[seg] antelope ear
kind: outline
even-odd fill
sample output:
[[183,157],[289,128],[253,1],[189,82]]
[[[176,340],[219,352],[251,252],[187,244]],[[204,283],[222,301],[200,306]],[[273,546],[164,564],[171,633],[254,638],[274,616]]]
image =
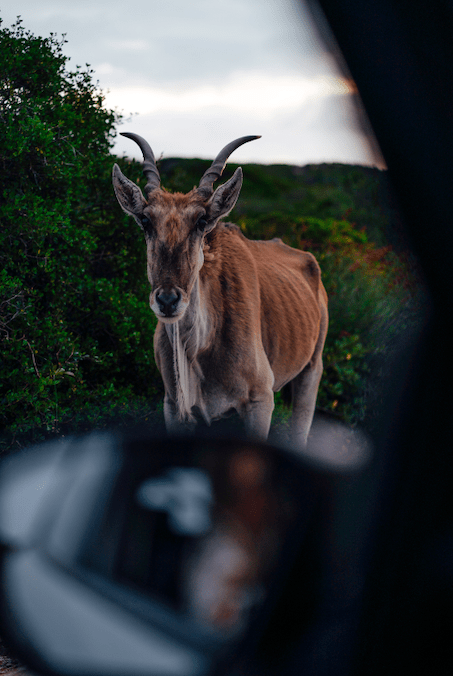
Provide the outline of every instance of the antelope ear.
[[220,218],[227,215],[232,210],[236,203],[242,186],[242,182],[243,178],[242,169],[238,167],[231,178],[225,183],[217,188],[207,204],[207,211],[209,215],[209,220],[216,221]]
[[125,176],[121,171],[118,165],[115,163],[113,167],[112,176],[112,180],[115,193],[119,203],[123,210],[130,215],[135,216],[141,215],[147,203],[143,196],[139,187]]

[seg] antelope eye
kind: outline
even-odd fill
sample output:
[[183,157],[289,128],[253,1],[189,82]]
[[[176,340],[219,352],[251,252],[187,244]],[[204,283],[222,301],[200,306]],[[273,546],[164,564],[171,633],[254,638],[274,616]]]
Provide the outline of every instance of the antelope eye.
[[146,216],[142,216],[140,220],[141,220],[141,224],[145,227],[151,225],[151,220]]
[[199,218],[196,224],[196,227],[201,230],[205,228],[207,225],[207,221],[205,218],[201,217],[202,218]]

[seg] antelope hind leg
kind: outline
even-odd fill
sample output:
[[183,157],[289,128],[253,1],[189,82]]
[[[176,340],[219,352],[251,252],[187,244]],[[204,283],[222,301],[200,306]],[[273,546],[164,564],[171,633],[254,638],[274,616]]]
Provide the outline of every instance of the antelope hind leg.
[[309,364],[291,381],[293,408],[291,422],[291,442],[295,449],[306,447],[308,437],[314,414],[318,390],[319,385],[323,370],[323,366],[322,359],[320,358],[313,364]]

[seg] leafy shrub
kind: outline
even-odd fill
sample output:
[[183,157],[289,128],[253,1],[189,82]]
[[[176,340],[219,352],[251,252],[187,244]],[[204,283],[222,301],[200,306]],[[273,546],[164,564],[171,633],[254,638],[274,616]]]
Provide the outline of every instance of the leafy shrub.
[[0,94],[0,161],[2,169],[0,249],[0,422],[12,435],[28,433],[31,439],[45,431],[58,432],[85,419],[88,425],[128,403],[136,407],[139,400],[155,398],[158,381],[152,353],[153,318],[146,301],[149,291],[145,273],[144,246],[136,226],[122,217],[111,189],[111,157],[109,153],[119,116],[103,107],[103,98],[93,83],[91,69],[67,72],[61,43],[54,35],[44,39],[25,31],[19,20],[11,29],[0,27],[0,66],[4,78]]

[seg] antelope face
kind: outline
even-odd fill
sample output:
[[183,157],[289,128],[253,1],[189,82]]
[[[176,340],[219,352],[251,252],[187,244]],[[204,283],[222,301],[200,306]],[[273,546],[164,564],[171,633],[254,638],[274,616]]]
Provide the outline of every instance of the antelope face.
[[146,201],[137,185],[124,176],[116,164],[113,171],[113,183],[118,200],[123,209],[134,218],[144,232],[147,246],[147,273],[152,289],[150,297],[150,306],[160,320],[165,323],[173,323],[181,319],[189,304],[191,294],[197,281],[199,272],[204,262],[203,250],[204,238],[215,226],[220,218],[228,213],[236,202],[242,183],[242,172],[239,167],[230,180],[223,184],[207,199],[205,192],[195,189],[185,195],[180,193],[172,194],[157,188],[150,193]]
[[206,206],[194,190],[187,195],[176,194],[172,195],[159,190],[152,195],[139,220],[144,232],[147,246],[147,275],[152,288],[150,296],[150,307],[163,323],[172,323],[181,319],[189,304],[191,294],[197,281],[199,272],[204,262],[203,249],[204,236],[209,231],[207,219]]
[[235,205],[242,185],[242,170],[238,168],[229,181],[214,190],[212,185],[221,175],[229,155],[242,144],[260,137],[256,136],[242,137],[225,146],[202,177],[199,186],[186,195],[179,193],[172,194],[160,189],[160,179],[152,149],[144,139],[136,134],[123,133],[138,144],[144,156],[143,172],[148,181],[145,187],[146,201],[137,185],[125,177],[117,165],[113,167],[113,186],[120,205],[127,214],[132,215],[144,232],[147,245],[147,271],[152,290],[149,305],[161,322],[170,323],[178,322],[185,313],[204,261],[203,246],[205,235],[213,229],[220,218],[227,215]]

